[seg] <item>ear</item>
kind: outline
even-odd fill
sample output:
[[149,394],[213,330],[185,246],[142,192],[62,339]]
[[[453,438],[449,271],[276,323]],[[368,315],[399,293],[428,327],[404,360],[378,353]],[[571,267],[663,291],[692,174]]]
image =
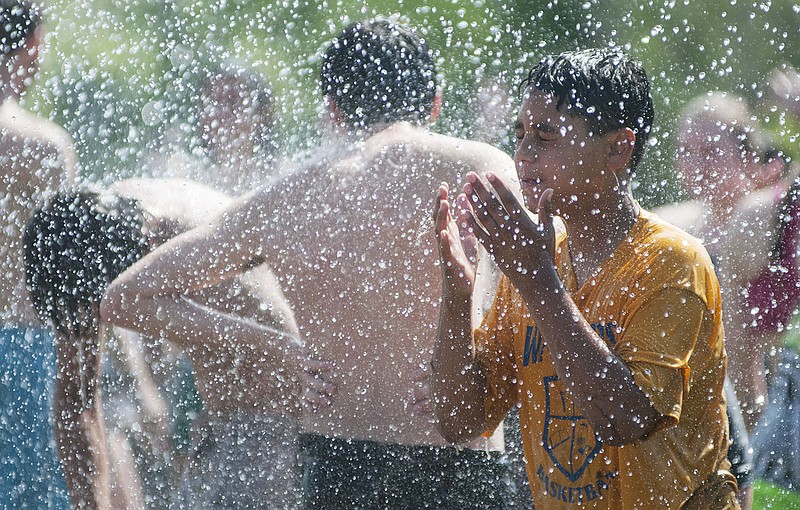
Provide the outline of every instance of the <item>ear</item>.
[[25,43],[24,49],[27,61],[32,63],[37,61],[42,48],[44,33],[44,27],[40,23],[28,37]]
[[431,110],[428,120],[429,123],[433,123],[437,119],[441,112],[442,106],[442,92],[440,89],[436,91],[433,101],[433,104]]
[[327,117],[334,126],[339,127],[343,127],[346,125],[345,118],[332,96],[326,94],[325,99],[325,103],[327,107],[328,113]]
[[766,187],[778,181],[783,175],[786,169],[787,165],[786,161],[781,157],[775,157],[765,164],[763,165],[757,165],[757,169],[753,178],[753,183],[756,189]]
[[636,138],[634,132],[629,128],[622,128],[607,134],[608,138],[608,158],[607,163],[609,170],[618,174],[622,171],[628,171],[631,163]]

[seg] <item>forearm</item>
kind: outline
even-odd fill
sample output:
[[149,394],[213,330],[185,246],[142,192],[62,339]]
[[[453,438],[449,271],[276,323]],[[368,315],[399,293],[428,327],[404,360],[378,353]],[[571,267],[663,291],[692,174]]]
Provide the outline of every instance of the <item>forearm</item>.
[[56,417],[55,426],[55,437],[64,475],[74,508],[81,509],[101,510],[109,508],[109,481],[105,431],[99,404],[78,414],[73,405],[57,402],[54,408]]
[[59,334],[56,338],[57,346],[57,367],[54,410],[55,423],[54,427],[58,453],[62,463],[62,467],[74,506],[80,509],[108,509],[108,472],[105,441],[105,432],[102,421],[101,404],[98,387],[99,377],[99,344],[96,337],[86,338],[68,338]]
[[474,357],[471,317],[471,299],[454,297],[445,295],[442,300],[437,338],[433,353],[431,383],[435,411],[440,431],[444,438],[453,443],[458,443],[477,437],[487,429],[484,410],[485,378],[480,362]]
[[593,330],[563,286],[551,264],[539,270],[531,280],[532,285],[520,290],[537,325],[544,338],[559,377],[581,411],[605,442],[616,445],[630,443],[647,435],[657,423],[658,415],[647,396],[636,384],[630,369]]
[[265,369],[297,364],[302,346],[300,340],[278,329],[261,324],[251,320],[203,306],[188,298],[174,294],[165,296],[139,297],[122,315],[107,317],[113,324],[156,338],[161,337],[166,338],[184,349],[203,349],[214,350],[243,348],[249,350],[260,350],[264,355]]

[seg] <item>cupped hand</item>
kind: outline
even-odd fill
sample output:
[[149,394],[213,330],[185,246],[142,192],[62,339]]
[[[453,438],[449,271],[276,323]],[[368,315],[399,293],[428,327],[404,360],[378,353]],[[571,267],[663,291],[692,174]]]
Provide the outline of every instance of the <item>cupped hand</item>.
[[461,217],[502,271],[520,289],[522,284],[529,283],[538,270],[548,264],[553,264],[555,249],[555,234],[551,204],[553,190],[548,188],[540,196],[538,206],[538,224],[531,216],[507,185],[496,174],[488,173],[486,177],[490,187],[476,174],[471,172],[467,174],[467,183],[464,187],[464,193],[458,197],[458,205],[465,212]]
[[449,189],[446,183],[442,183],[438,190],[433,216],[435,233],[438,244],[444,286],[447,292],[463,296],[471,294],[474,285],[477,248],[477,241],[474,235],[469,230],[466,223],[457,224],[452,212],[449,200]]
[[301,359],[303,379],[303,407],[306,412],[315,412],[321,408],[331,406],[337,391],[337,386],[333,381],[334,369],[334,365],[332,361],[319,360],[307,356]]

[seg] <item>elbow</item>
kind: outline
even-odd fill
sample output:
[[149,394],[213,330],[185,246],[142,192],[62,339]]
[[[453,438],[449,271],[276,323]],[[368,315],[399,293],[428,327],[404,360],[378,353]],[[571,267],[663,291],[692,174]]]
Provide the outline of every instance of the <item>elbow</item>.
[[124,311],[127,308],[128,300],[120,284],[112,282],[106,290],[100,304],[100,316],[103,321],[123,327],[130,325],[126,323]]
[[451,424],[446,424],[439,420],[437,424],[437,429],[446,442],[454,445],[466,442],[473,438],[473,435],[469,434],[468,430],[450,425]]

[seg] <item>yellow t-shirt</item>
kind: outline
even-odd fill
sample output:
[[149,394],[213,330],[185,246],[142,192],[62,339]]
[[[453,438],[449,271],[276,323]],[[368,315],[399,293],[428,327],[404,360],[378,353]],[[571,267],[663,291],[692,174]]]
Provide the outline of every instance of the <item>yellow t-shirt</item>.
[[475,334],[477,355],[487,371],[486,415],[489,425],[497,426],[513,404],[519,403],[524,448],[535,507],[553,509],[582,507],[625,510],[679,508],[700,485],[723,469],[725,479],[732,480],[726,455],[729,441],[723,389],[726,361],[721,320],[719,287],[709,256],[698,240],[643,210],[628,237],[601,266],[596,276],[577,289],[565,235],[558,236],[557,267],[563,282],[591,327],[630,368],[636,382],[662,416],[660,427],[646,438],[622,447],[603,446],[559,379],[545,343],[518,292],[505,277],[500,283],[495,301]]

